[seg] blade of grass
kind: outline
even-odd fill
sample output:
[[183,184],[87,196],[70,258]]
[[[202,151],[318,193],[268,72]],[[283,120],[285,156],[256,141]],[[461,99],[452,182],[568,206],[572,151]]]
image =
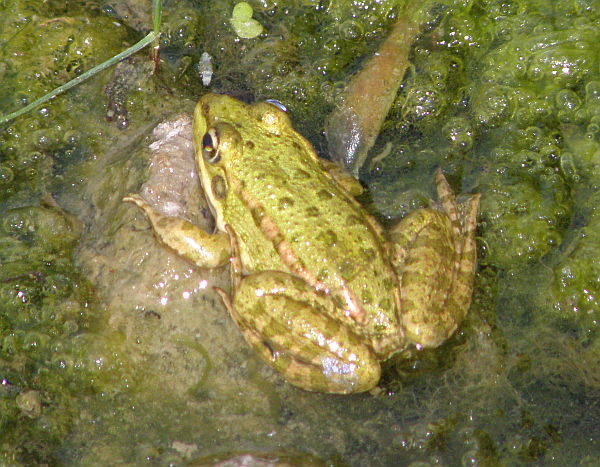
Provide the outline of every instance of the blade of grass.
[[162,0],[153,0],[153,29],[157,36],[159,35],[160,31],[161,20],[162,14]]
[[153,31],[135,44],[117,55],[85,72],[79,76],[52,91],[24,107],[16,111],[5,116],[0,116],[0,124],[10,121],[50,100],[60,94],[68,90],[107,68],[120,61],[132,55],[159,38],[162,10],[162,0],[153,0]]

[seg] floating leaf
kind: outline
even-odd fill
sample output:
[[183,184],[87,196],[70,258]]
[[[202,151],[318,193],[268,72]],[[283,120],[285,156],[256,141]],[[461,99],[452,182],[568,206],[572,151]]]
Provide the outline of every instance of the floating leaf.
[[240,38],[249,39],[256,37],[262,33],[263,27],[260,23],[252,18],[253,11],[251,5],[246,2],[239,2],[234,7],[230,21],[236,33]]

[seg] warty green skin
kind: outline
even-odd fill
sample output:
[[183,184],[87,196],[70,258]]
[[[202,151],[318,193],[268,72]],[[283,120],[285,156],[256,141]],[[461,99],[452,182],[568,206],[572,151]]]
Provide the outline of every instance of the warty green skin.
[[287,115],[269,103],[247,105],[227,96],[207,94],[197,104],[194,119],[194,140],[203,188],[215,215],[218,233],[211,235],[182,220],[161,216],[136,194],[125,198],[143,208],[160,240],[201,267],[214,267],[231,260],[233,294],[218,290],[226,306],[249,343],[258,351],[262,358],[292,384],[308,390],[338,393],[362,392],[376,386],[380,376],[379,362],[414,343],[418,348],[439,346],[456,328],[469,308],[475,265],[474,233],[478,196],[473,196],[464,204],[458,206],[441,171],[436,177],[442,209],[419,209],[401,221],[388,236],[351,195],[359,185],[351,176],[329,171],[306,140],[295,132]]

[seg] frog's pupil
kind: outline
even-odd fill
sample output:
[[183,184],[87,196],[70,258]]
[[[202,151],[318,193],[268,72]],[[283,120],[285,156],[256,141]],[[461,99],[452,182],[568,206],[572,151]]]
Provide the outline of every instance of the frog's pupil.
[[208,132],[203,136],[202,142],[202,146],[205,151],[207,151],[211,152],[214,150],[213,143],[213,139],[212,135]]
[[220,159],[220,154],[218,150],[219,140],[218,136],[215,129],[211,129],[206,133],[204,135],[202,141],[202,150],[203,156],[208,162],[212,164],[217,163]]

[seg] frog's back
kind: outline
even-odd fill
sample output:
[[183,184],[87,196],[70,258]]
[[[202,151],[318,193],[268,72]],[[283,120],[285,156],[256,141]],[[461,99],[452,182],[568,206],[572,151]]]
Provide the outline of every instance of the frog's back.
[[[323,170],[318,160],[311,154],[295,154],[291,160],[285,156],[285,152],[274,153],[258,161],[240,160],[240,165],[252,166],[252,171],[236,170],[247,199],[241,202],[254,204],[251,231],[241,233],[246,239],[261,235],[262,241],[247,244],[241,248],[252,249],[241,254],[253,263],[253,270],[278,269],[284,263],[293,274],[300,268],[305,270],[320,283],[326,284],[333,294],[344,295],[343,289],[351,291],[360,308],[364,311],[363,325],[355,327],[361,332],[379,336],[397,327],[397,282],[389,261],[385,241],[360,204]],[[344,316],[342,307],[340,319],[353,326],[360,317]],[[261,251],[262,260],[255,261],[257,249]]]
[[[356,200],[325,171],[309,142],[294,130],[287,114],[266,103],[247,105],[226,96],[206,95],[197,109],[206,124],[197,130],[199,138],[209,127],[228,125],[219,150],[223,155],[219,163],[221,172],[226,178],[226,189],[217,185],[213,191],[223,197],[219,201],[222,217],[235,233],[245,274],[268,270],[287,271],[302,278],[319,290],[331,293],[340,308],[340,318],[359,333],[376,336],[375,341],[382,342],[398,328],[399,305],[397,280],[391,266],[385,242],[379,229]],[[213,177],[204,182],[214,184],[220,176]],[[218,227],[225,230],[224,222]]]

